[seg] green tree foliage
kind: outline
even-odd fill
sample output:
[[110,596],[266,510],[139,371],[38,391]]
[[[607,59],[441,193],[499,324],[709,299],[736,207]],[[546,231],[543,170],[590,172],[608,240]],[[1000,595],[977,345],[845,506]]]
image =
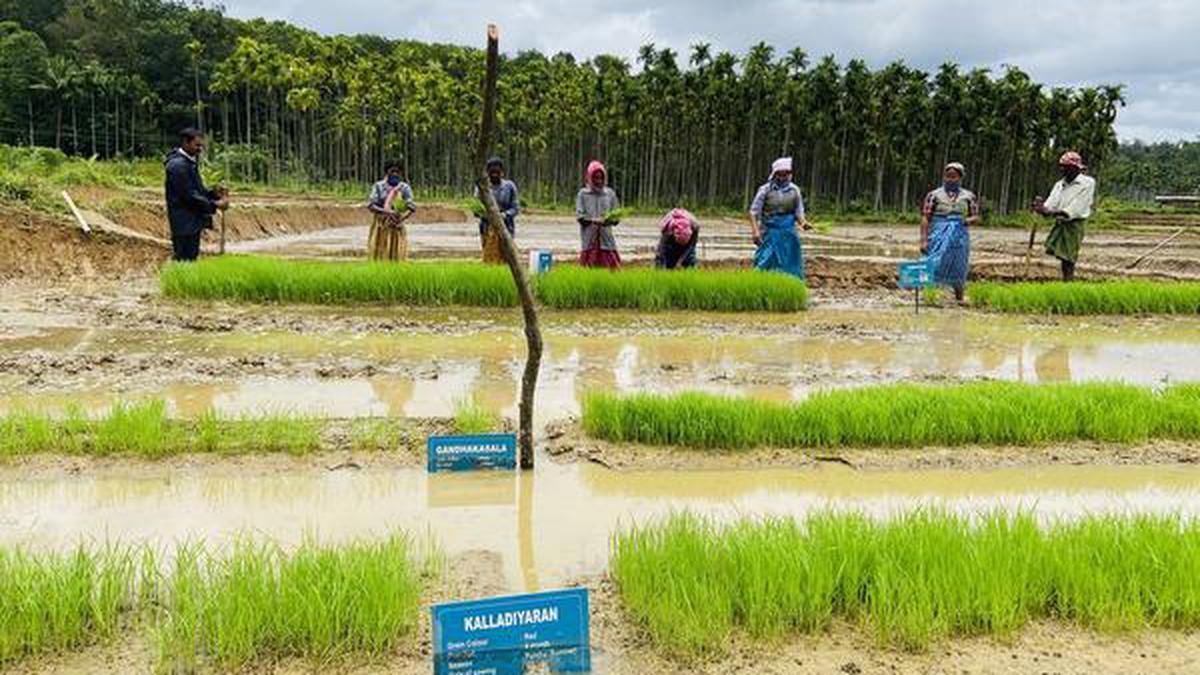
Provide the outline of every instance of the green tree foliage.
[[30,144],[34,143],[39,88],[47,77],[48,51],[45,44],[36,34],[22,29],[15,22],[0,23],[0,92],[4,93],[0,101],[0,126],[6,133],[6,137],[15,140],[27,140]]
[[1200,140],[1191,142],[1147,144],[1139,143],[1123,144],[1113,158],[1105,173],[1109,192],[1121,197],[1139,201],[1147,201],[1158,195],[1200,195]]
[[[605,54],[583,62],[568,54],[517,53],[501,62],[499,145],[529,199],[569,205],[588,159],[599,158],[609,165],[613,182],[629,203],[743,208],[774,157],[792,154],[811,203],[848,210],[915,209],[948,160],[968,164],[967,185],[981,194],[990,210],[1004,214],[1049,188],[1058,152],[1078,148],[1096,172],[1106,170],[1117,141],[1112,126],[1123,101],[1121,87],[1045,88],[1014,67],[996,73],[946,64],[932,75],[898,61],[875,71],[859,60],[812,59],[802,48],[783,51],[761,42],[739,56],[700,43],[684,56],[648,43],[632,62]],[[142,156],[164,152],[181,126],[200,124],[226,152],[217,154],[231,178],[369,181],[386,157],[405,156],[414,182],[428,189],[466,189],[483,60],[475,49],[364,36],[323,36],[285,23],[226,18],[218,7],[162,0],[61,0],[15,14],[18,23],[3,34],[27,47],[17,67],[14,47],[3,48],[0,63],[24,79],[0,93],[0,142],[42,144],[89,156]]]

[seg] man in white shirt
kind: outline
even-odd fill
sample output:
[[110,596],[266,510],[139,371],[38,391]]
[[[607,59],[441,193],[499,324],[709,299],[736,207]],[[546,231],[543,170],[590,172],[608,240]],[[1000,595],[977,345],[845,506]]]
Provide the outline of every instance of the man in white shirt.
[[1064,154],[1058,162],[1064,178],[1057,182],[1048,199],[1043,201],[1040,197],[1034,203],[1034,211],[1044,216],[1056,218],[1056,222],[1045,243],[1045,253],[1056,257],[1061,261],[1063,281],[1072,281],[1079,252],[1084,237],[1086,221],[1091,216],[1095,198],[1096,182],[1094,178],[1084,174],[1086,167],[1080,154],[1072,151]]

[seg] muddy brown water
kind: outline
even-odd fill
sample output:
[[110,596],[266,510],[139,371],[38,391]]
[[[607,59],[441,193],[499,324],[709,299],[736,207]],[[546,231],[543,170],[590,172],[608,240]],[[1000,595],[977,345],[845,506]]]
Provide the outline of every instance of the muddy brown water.
[[615,472],[593,465],[557,465],[545,462],[535,472],[429,476],[422,470],[370,468],[347,472],[307,471],[262,474],[242,469],[173,469],[133,476],[111,470],[65,479],[0,476],[0,544],[22,544],[37,548],[67,548],[81,541],[145,542],[163,546],[200,538],[219,545],[247,532],[292,545],[312,534],[326,541],[379,536],[396,529],[431,534],[449,556],[482,549],[499,555],[511,589],[535,591],[604,572],[611,533],[634,523],[645,523],[683,509],[725,520],[748,516],[797,516],[828,509],[859,511],[879,517],[924,506],[974,514],[1000,509],[1027,509],[1046,521],[1102,513],[1169,513],[1192,517],[1200,515],[1200,470],[1175,467],[1048,467],[981,471],[857,472],[834,466],[805,471]]
[[[1058,319],[1042,322],[1010,317],[961,313],[915,316],[902,312],[818,309],[798,318],[709,316],[721,329],[710,334],[703,315],[647,321],[632,314],[560,315],[547,329],[545,357],[539,389],[538,420],[546,422],[578,414],[581,397],[588,391],[665,392],[692,390],[776,400],[799,400],[820,389],[904,381],[1013,380],[1030,382],[1123,381],[1152,386],[1200,379],[1200,321],[1189,319]],[[271,410],[340,417],[387,415],[417,417],[448,416],[457,402],[472,396],[496,413],[514,418],[525,344],[513,326],[486,325],[476,333],[443,335],[420,330],[404,335],[352,332],[158,333],[117,329],[34,325],[16,329],[0,340],[0,411],[21,407],[56,410],[71,402],[96,411],[121,398],[161,397],[181,416],[194,416],[210,408],[234,414]],[[772,335],[752,335],[774,323]]]

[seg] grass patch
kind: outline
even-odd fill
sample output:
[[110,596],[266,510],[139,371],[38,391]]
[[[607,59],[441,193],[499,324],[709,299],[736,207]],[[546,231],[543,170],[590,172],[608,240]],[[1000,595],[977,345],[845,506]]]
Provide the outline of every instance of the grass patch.
[[202,662],[214,665],[223,671],[242,669],[253,663],[293,657],[322,662],[350,655],[380,657],[389,654],[404,640],[415,634],[425,577],[433,573],[436,556],[421,564],[414,555],[414,544],[405,536],[393,536],[381,542],[328,546],[307,542],[289,554],[274,545],[242,540],[226,555],[212,555],[202,547],[182,547],[170,572],[163,577],[162,610],[152,632],[160,666],[171,672],[193,672]]
[[392,451],[405,445],[404,434],[406,430],[405,420],[393,418],[358,418],[352,421],[350,429],[350,440],[351,448],[357,452],[381,452]]
[[1033,620],[1056,620],[1099,630],[1135,630],[1149,627],[1187,629],[1200,628],[1200,587],[1192,582],[1200,572],[1200,524],[1171,517],[1091,517],[1042,529],[1030,514],[992,514],[974,520],[935,511],[919,511],[878,523],[857,514],[817,514],[801,522],[789,519],[747,520],[724,526],[683,513],[658,523],[617,533],[613,539],[610,566],[627,612],[647,630],[655,645],[674,657],[688,659],[724,653],[736,632],[766,643],[798,633],[818,633],[838,618],[870,629],[883,644],[921,650],[944,638],[979,635],[1010,636]]
[[980,283],[971,285],[969,291],[972,302],[977,306],[1004,312],[1071,315],[1200,314],[1200,283],[1184,282],[1116,281],[1088,283]]
[[[162,294],[169,298],[277,303],[342,304],[455,305],[490,307],[514,307],[519,299],[507,268],[469,263],[338,263],[245,256],[225,256],[192,263],[167,265],[159,275]],[[791,312],[806,308],[808,290],[803,282],[787,275],[772,273],[687,270],[669,272],[654,270],[624,270],[619,273],[561,265],[536,279],[536,295],[544,305],[558,309],[602,308],[653,310],[668,309]]]
[[807,286],[801,281],[785,274],[744,271],[679,270],[671,271],[628,269],[615,273],[605,270],[568,266],[557,267],[537,278],[537,295],[543,304],[556,309],[573,309],[596,308],[654,310],[675,309],[741,312],[748,311],[791,312],[803,310],[807,303]]
[[[415,635],[421,598],[429,581],[440,573],[443,558],[431,545],[423,548],[405,535],[395,534],[381,541],[323,545],[308,539],[293,551],[245,538],[226,551],[193,544],[180,545],[169,558],[149,547],[88,549],[82,547],[70,553],[32,554],[23,549],[0,549],[0,667],[25,658],[76,650],[114,638],[123,629],[148,633],[160,672],[230,671],[291,656],[321,662],[347,656],[381,657],[392,653],[399,644]],[[165,569],[159,561],[172,561]]]
[[466,397],[455,402],[454,424],[455,432],[459,434],[468,435],[491,433],[499,431],[502,425],[502,421],[499,416],[487,408],[476,397]]
[[509,271],[505,267],[470,263],[339,263],[288,260],[253,256],[225,256],[192,263],[167,265],[160,274],[160,288],[166,297],[205,300],[230,300],[266,303],[448,305],[511,307],[518,305],[518,296]]
[[949,386],[898,384],[817,393],[801,403],[786,404],[693,393],[666,396],[643,394],[624,396],[596,393],[584,397],[582,425],[588,436],[615,442],[681,446],[706,449],[879,447],[918,448],[929,446],[1031,446],[1076,441],[1135,443],[1156,439],[1200,440],[1200,385],[1177,385],[1160,392],[1132,385],[1105,383],[1028,384],[1012,382],[984,382]]
[[284,452],[301,456],[321,448],[321,425],[314,419],[288,414],[267,414],[251,417],[225,418],[211,410],[193,421],[174,420],[168,417],[166,404],[161,399],[135,403],[118,402],[106,413],[94,419],[86,417],[78,407],[69,408],[63,417],[54,417],[49,414],[18,410],[0,416],[0,459],[40,453],[101,456],[132,455],[148,459],[156,459],[186,453],[238,454]]
[[0,667],[23,658],[80,649],[112,638],[120,627],[122,616],[132,603],[135,578],[135,560],[130,551],[112,548],[95,551],[78,549],[70,553],[32,553],[25,550],[0,548]]

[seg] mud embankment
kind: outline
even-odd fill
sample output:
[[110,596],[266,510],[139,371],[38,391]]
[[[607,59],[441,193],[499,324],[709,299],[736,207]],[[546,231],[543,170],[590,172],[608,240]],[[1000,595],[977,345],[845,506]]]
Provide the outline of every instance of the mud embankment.
[[[291,235],[337,227],[344,227],[370,224],[371,216],[362,203],[280,197],[256,197],[235,198],[230,208],[223,216],[227,242],[254,240],[278,236]],[[146,199],[131,200],[114,200],[99,209],[102,214],[115,222],[136,232],[165,240],[170,238],[165,207],[162,203]],[[409,222],[419,223],[466,222],[468,216],[463,210],[435,205],[422,205]],[[210,242],[215,242],[215,237],[209,236]]]
[[[83,212],[93,215],[92,233],[86,234],[71,219],[19,209],[0,207],[0,280],[24,279],[117,278],[154,274],[170,256],[170,233],[164,204],[146,199],[108,198],[103,200],[90,199]],[[223,217],[227,242],[245,241],[369,223],[370,215],[359,203],[262,197],[237,201]],[[427,204],[413,216],[413,223],[466,222],[467,214],[459,209]],[[219,231],[215,229],[205,233],[202,245],[206,252],[216,251]]]
[[29,211],[0,207],[0,280],[24,279],[51,280],[76,278],[115,277],[154,270],[169,258],[169,251],[166,247],[103,232],[94,232],[89,235],[65,221]]

